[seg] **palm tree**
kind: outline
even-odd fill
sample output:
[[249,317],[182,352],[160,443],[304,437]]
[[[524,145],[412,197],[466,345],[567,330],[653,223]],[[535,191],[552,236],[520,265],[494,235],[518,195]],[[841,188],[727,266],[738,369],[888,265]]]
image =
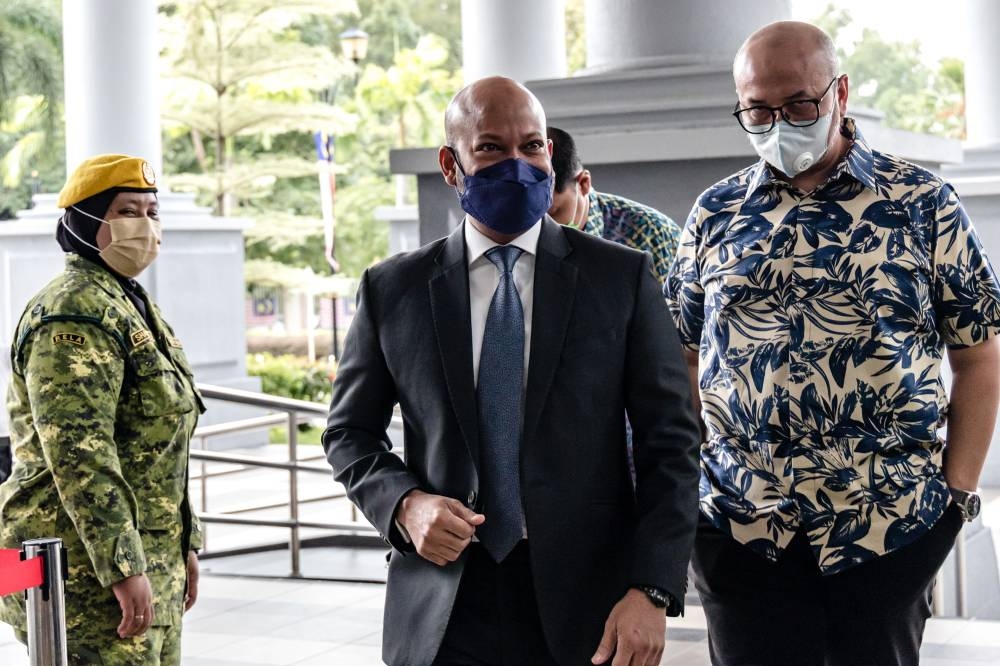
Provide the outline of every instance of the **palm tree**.
[[30,206],[32,189],[24,176],[31,173],[36,190],[40,184],[49,188],[63,173],[60,127],[58,123],[61,114],[63,93],[62,74],[61,21],[56,0],[0,0],[0,185],[0,219],[12,218],[16,211]]
[[7,118],[12,111],[15,98],[20,95],[42,95],[47,101],[46,118],[50,128],[54,125],[57,117],[57,102],[62,99],[63,88],[62,82],[61,21],[55,0],[0,0],[0,118]]

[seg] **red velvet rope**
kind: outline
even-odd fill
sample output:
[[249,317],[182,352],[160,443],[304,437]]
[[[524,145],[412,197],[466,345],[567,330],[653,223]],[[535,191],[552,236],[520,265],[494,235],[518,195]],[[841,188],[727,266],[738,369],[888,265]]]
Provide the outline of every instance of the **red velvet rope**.
[[41,585],[44,579],[43,566],[43,560],[40,556],[21,562],[21,549],[0,549],[0,597],[13,593],[18,592]]

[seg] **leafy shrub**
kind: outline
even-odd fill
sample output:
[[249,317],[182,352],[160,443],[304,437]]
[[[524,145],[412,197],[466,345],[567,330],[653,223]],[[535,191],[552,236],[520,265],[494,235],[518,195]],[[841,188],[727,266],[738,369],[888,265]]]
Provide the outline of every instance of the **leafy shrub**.
[[335,375],[335,366],[323,361],[310,362],[304,357],[289,355],[275,355],[263,352],[247,355],[248,374],[261,377],[263,392],[290,398],[322,403],[330,400],[332,382]]

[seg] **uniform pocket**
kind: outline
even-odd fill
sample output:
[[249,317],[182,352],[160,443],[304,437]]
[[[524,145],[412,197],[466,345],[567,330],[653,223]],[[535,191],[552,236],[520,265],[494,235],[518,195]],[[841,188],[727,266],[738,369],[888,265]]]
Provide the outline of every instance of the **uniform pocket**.
[[147,345],[132,352],[130,359],[135,370],[142,411],[146,416],[158,416],[190,412],[195,406],[193,398],[184,381],[169,360],[153,345]]
[[179,345],[175,338],[171,338],[169,353],[174,364],[181,372],[189,384],[200,413],[205,413],[206,407],[202,397],[196,386],[193,371],[183,350]]

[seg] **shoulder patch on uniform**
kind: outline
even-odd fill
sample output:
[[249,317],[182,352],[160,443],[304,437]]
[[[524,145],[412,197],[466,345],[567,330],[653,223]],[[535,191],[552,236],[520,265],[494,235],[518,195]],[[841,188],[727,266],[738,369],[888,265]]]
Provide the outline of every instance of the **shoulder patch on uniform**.
[[69,343],[83,346],[86,342],[86,338],[84,335],[73,333],[56,333],[52,338],[54,343]]
[[165,337],[167,341],[170,346],[178,349],[182,348],[181,341],[177,338],[169,335]]
[[136,347],[149,342],[152,340],[152,336],[150,332],[146,330],[140,330],[131,334],[130,336],[133,347]]

